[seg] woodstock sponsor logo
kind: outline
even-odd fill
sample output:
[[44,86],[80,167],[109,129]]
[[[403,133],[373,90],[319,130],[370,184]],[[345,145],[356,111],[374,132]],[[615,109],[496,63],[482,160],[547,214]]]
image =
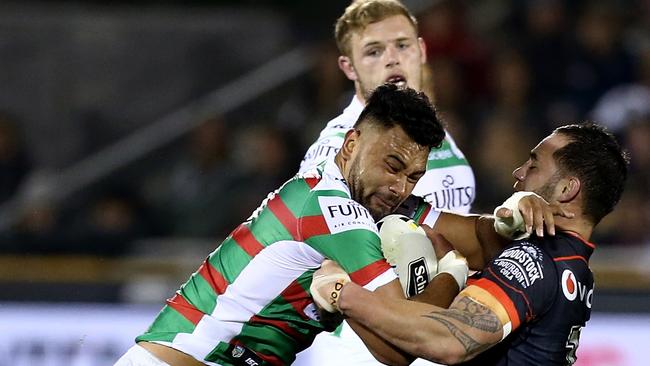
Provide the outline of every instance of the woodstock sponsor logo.
[[495,264],[500,267],[500,273],[510,280],[514,279],[518,282],[525,288],[531,286],[536,280],[544,278],[542,270],[541,261],[542,255],[535,247],[524,245],[524,246],[512,248],[505,251],[495,260]]

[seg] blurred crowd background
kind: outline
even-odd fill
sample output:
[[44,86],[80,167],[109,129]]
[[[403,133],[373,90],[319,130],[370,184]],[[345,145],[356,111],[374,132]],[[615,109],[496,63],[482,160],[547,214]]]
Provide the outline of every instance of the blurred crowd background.
[[[62,258],[93,258],[90,266],[98,271],[94,279],[111,278],[100,266],[136,258],[165,257],[155,268],[161,273],[190,257],[192,268],[257,207],[265,196],[294,174],[305,151],[328,120],[338,115],[351,99],[353,87],[338,69],[332,26],[349,1],[232,1],[4,1],[0,3],[0,260],[5,300],[54,298],[63,291],[45,278],[30,279],[34,272],[53,271],[49,279],[61,276],[61,283],[86,283],[82,268],[69,269],[76,274],[60,275],[61,270],[84,262],[56,262]],[[619,208],[600,225],[592,240],[603,248],[612,247],[635,258],[650,251],[650,1],[487,0],[483,1],[404,1],[417,15],[428,52],[428,92],[476,173],[477,189],[473,212],[489,212],[512,193],[512,172],[536,143],[558,125],[592,119],[609,127],[629,150],[632,158],[630,179]],[[114,296],[64,291],[66,299],[128,301],[122,282]],[[39,280],[48,284],[29,294],[25,289]],[[136,286],[131,292],[143,295],[151,286]]]

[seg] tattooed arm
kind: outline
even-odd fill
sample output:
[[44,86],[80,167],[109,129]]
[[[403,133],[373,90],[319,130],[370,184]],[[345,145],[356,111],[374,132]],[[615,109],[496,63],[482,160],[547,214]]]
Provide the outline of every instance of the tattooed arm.
[[471,358],[499,342],[503,336],[504,324],[508,324],[509,320],[506,311],[494,297],[485,291],[475,286],[470,286],[461,293],[447,310],[431,305],[402,300],[382,299],[354,284],[348,284],[342,289],[339,305],[344,314],[368,328],[384,339],[392,343],[398,348],[415,356],[446,364],[454,364]]

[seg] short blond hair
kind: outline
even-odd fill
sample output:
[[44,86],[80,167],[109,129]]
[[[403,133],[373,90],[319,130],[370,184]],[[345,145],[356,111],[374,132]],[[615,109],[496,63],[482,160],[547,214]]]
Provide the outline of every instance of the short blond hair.
[[370,24],[375,23],[392,16],[401,15],[405,16],[413,26],[417,33],[417,20],[403,4],[398,0],[355,0],[346,8],[342,16],[338,18],[335,27],[335,37],[338,48],[341,54],[350,57],[351,51],[349,43],[352,33],[363,30]]

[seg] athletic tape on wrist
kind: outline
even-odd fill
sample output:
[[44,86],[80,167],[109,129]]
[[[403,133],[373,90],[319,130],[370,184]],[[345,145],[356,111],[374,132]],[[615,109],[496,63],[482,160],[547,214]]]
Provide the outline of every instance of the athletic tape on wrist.
[[456,281],[461,291],[464,288],[467,278],[469,270],[468,268],[466,259],[456,251],[454,250],[449,252],[442,258],[438,262],[438,274],[443,273],[447,273],[451,275]]
[[[532,192],[520,191],[522,192],[516,192],[501,205],[494,209],[494,228],[497,233],[509,239],[518,240],[523,239],[529,236],[525,229],[525,223],[518,206],[519,201],[524,197],[536,194]],[[512,211],[512,217],[506,218],[497,217],[497,211],[502,208],[506,208]]]
[[[316,304],[325,310],[331,313],[340,312],[338,305],[338,301],[340,297],[340,292],[345,284],[351,281],[348,274],[344,273],[334,273],[336,274],[314,276],[310,288],[312,296]],[[322,296],[319,290],[320,287],[327,285],[334,282],[333,290],[329,293],[327,299]]]

